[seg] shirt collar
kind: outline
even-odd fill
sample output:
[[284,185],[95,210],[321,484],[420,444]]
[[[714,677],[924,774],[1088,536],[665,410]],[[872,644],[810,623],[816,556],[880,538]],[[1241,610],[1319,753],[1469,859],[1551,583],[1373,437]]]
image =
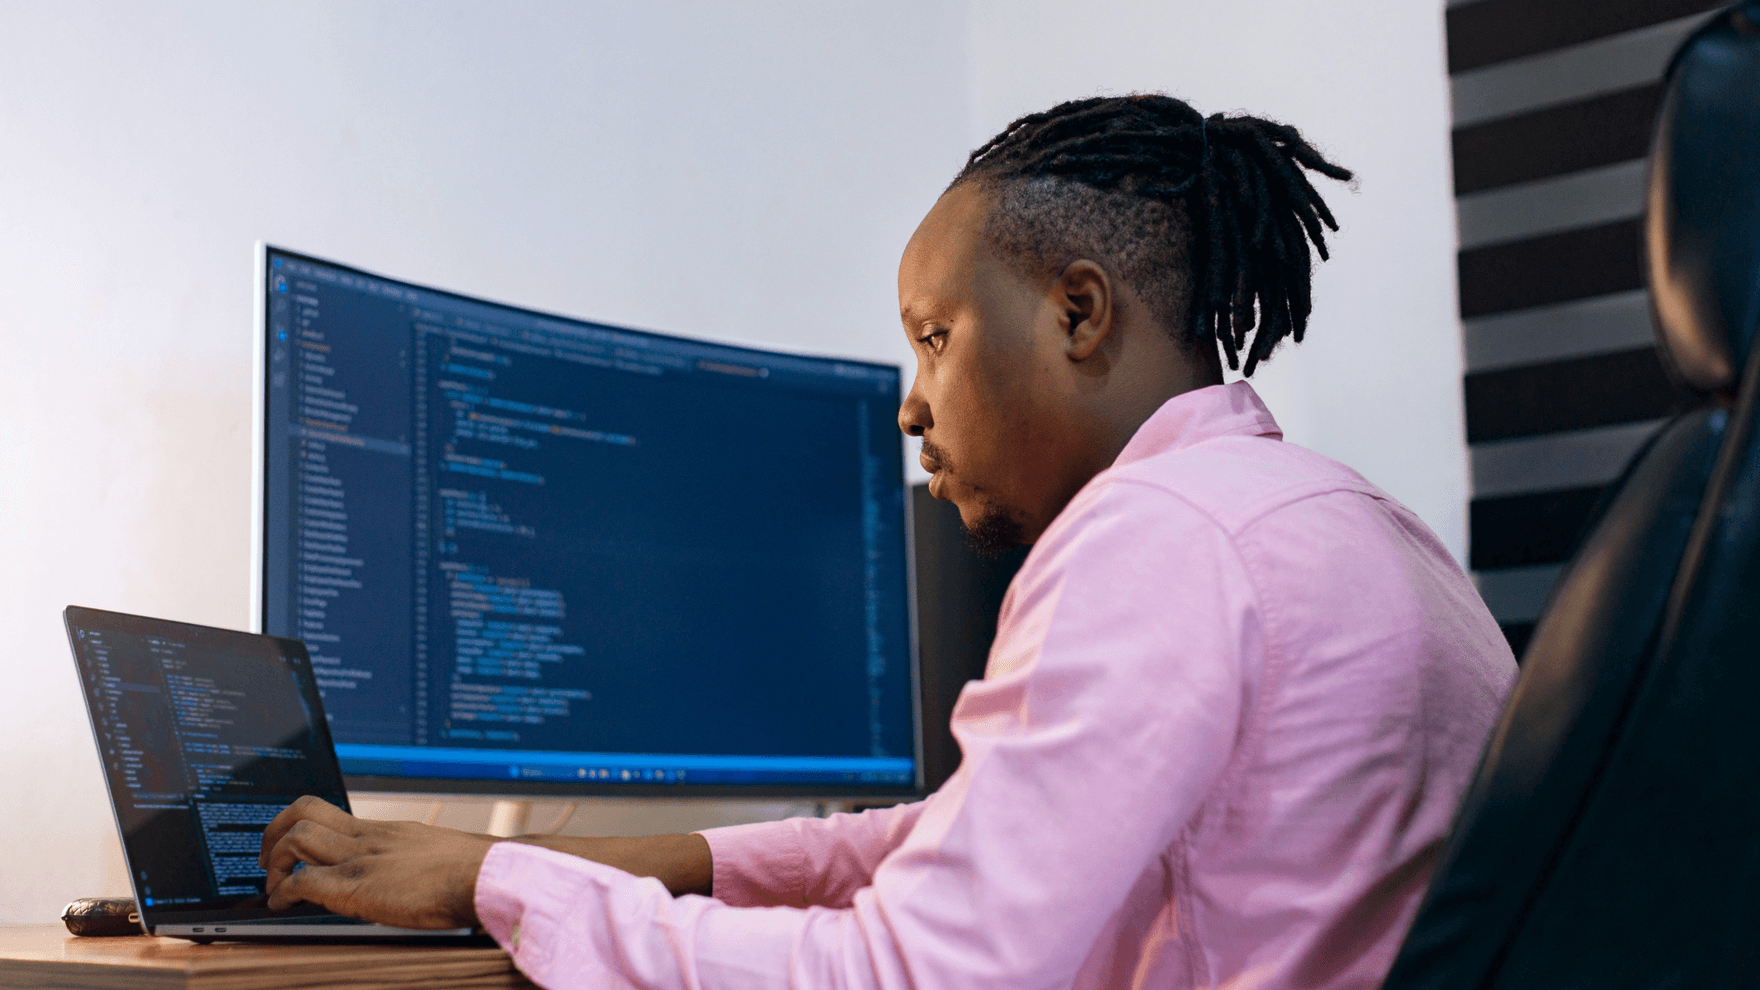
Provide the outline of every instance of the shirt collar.
[[1262,436],[1280,440],[1283,434],[1270,412],[1247,381],[1210,386],[1177,395],[1169,399],[1141,425],[1114,462],[1114,467],[1121,467],[1149,457],[1224,436]]

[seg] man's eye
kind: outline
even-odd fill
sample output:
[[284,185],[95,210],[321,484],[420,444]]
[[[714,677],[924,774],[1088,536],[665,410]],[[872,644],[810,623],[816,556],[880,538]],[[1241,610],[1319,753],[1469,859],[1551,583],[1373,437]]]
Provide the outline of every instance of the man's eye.
[[918,338],[919,342],[930,348],[939,348],[944,342],[946,335],[946,330],[936,330]]

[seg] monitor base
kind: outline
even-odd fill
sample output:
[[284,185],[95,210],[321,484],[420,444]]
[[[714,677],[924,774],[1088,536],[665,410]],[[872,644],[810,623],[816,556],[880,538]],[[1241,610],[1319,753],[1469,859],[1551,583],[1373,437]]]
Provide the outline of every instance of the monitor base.
[[491,807],[487,833],[492,836],[506,838],[526,833],[533,802],[525,800],[496,800]]

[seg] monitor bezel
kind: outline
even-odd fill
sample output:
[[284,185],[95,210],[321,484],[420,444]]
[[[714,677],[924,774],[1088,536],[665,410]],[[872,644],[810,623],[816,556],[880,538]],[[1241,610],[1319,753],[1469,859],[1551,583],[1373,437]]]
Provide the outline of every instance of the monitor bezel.
[[[349,793],[371,792],[408,796],[460,796],[523,799],[598,796],[727,799],[805,798],[820,802],[922,797],[925,782],[922,692],[919,649],[914,515],[908,480],[902,504],[908,654],[910,669],[914,781],[907,785],[817,784],[730,784],[534,781],[477,778],[413,777],[343,774]],[[697,337],[610,324],[508,303],[381,274],[259,240],[253,246],[253,338],[250,632],[263,633],[266,613],[267,446],[269,253],[280,255],[469,302],[597,328],[754,351],[761,354],[827,360],[891,370],[899,374],[901,393],[905,384],[901,365],[726,338]]]

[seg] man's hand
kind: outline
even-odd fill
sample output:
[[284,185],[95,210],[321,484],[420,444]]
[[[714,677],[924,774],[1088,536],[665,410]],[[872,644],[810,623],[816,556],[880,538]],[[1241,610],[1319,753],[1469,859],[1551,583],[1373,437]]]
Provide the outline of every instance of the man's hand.
[[494,839],[410,822],[363,821],[318,798],[303,796],[278,815],[265,830],[259,862],[267,871],[266,889],[270,909],[281,910],[303,901],[321,905],[334,913],[390,925],[412,928],[451,928],[477,925],[474,898],[477,874]]

